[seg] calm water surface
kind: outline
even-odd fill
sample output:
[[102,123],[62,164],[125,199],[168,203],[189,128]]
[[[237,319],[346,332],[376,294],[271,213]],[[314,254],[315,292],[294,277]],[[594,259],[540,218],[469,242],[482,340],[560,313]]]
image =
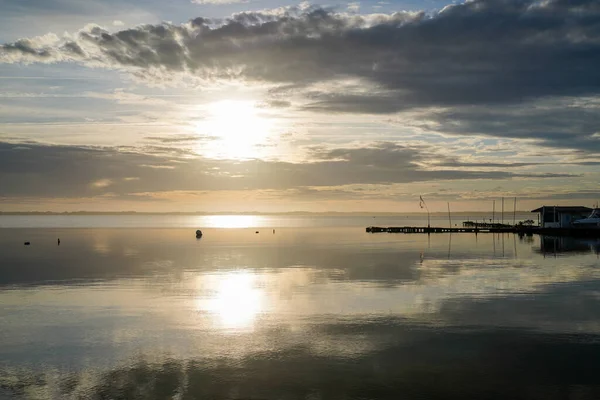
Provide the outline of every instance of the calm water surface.
[[204,229],[205,236],[197,241],[191,229],[22,228],[0,229],[0,398],[63,399],[426,399],[451,398],[504,399],[600,399],[600,241],[483,234],[426,235],[368,234],[361,228],[319,227],[263,229]]
[[[0,215],[0,228],[91,228],[195,228],[262,228],[305,227],[355,227],[378,226],[428,226],[427,214],[419,215],[412,214],[383,216],[341,215],[324,215],[318,216],[292,215],[143,215]],[[492,217],[497,222],[504,222],[521,221],[537,217],[530,213],[518,213],[514,214],[506,212],[503,216],[499,213],[489,215],[480,213],[473,216],[457,215],[449,219],[447,215],[433,214],[430,218],[430,226],[441,226],[446,227],[450,224],[461,224],[465,220],[490,222]]]

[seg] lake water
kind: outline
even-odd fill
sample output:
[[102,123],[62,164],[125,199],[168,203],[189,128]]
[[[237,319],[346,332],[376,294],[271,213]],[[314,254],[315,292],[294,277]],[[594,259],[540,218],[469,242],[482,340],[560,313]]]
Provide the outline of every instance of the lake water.
[[0,398],[53,399],[379,399],[600,399],[600,241],[505,234],[366,234],[363,226],[330,226],[309,220],[293,227],[258,225],[248,228],[204,228],[201,240],[193,236],[198,220],[184,224],[190,228],[127,228],[111,219],[110,228],[88,227],[76,217],[63,217],[58,228],[13,218],[9,224],[4,216],[1,225],[22,227],[0,229]]

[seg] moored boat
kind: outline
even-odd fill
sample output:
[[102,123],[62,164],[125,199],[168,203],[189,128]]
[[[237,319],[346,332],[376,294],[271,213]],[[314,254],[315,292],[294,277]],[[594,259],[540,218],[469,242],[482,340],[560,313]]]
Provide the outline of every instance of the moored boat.
[[573,222],[573,226],[577,228],[596,229],[600,229],[600,208],[594,208],[589,216],[585,218],[577,220]]

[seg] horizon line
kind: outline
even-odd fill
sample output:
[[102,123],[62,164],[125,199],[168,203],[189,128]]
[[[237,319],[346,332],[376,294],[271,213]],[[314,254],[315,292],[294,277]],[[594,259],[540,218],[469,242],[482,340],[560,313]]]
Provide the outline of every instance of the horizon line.
[[[346,215],[361,215],[372,216],[383,215],[387,216],[392,215],[404,215],[408,214],[421,215],[427,215],[427,212],[390,212],[348,211],[293,211],[271,212],[249,211],[228,211],[208,212],[200,211],[178,212],[174,211],[158,212],[130,211],[66,211],[62,212],[50,211],[0,211],[0,216],[3,215],[201,215],[205,216],[216,215],[323,215],[327,214]],[[451,215],[466,214],[492,214],[492,211],[457,211],[451,213]],[[504,211],[504,214],[521,213],[533,213],[529,210],[512,210],[508,211]],[[442,211],[429,212],[430,215],[448,215],[448,212]],[[496,211],[495,214],[500,215],[502,211]]]

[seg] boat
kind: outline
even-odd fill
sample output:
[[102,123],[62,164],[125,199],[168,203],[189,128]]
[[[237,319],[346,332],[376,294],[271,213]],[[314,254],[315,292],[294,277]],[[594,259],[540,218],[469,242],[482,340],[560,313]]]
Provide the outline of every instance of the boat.
[[600,229],[600,208],[594,208],[589,216],[585,218],[573,221],[573,226],[578,228],[595,229]]

